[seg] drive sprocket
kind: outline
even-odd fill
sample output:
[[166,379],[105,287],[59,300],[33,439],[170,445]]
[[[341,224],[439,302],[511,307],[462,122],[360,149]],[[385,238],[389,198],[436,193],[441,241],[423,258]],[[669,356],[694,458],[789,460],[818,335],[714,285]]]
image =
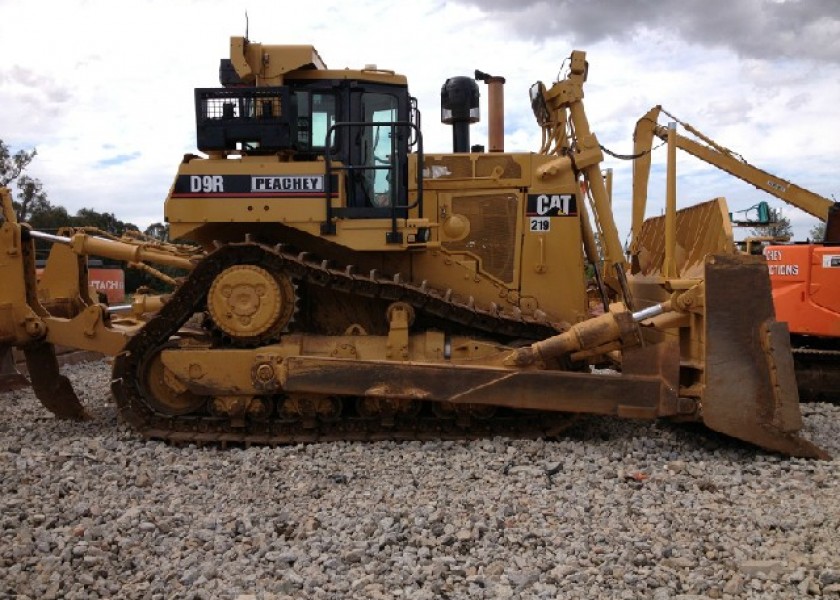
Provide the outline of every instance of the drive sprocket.
[[231,265],[216,276],[210,288],[207,298],[207,308],[213,326],[236,346],[247,347],[270,343],[279,339],[280,334],[290,323],[295,313],[296,301],[295,287],[290,278],[282,272],[272,272],[253,264]]

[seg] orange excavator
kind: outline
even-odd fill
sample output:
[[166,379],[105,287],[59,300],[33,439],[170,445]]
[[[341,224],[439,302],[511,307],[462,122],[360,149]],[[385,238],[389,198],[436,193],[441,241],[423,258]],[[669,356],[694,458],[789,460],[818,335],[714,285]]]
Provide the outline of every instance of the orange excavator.
[[[647,192],[653,136],[668,141],[669,128],[657,122],[662,112],[693,137],[672,133],[676,146],[692,155],[825,222],[825,235],[822,241],[803,243],[771,244],[764,247],[763,252],[768,264],[775,310],[778,320],[787,322],[790,330],[799,395],[802,400],[840,402],[840,204],[770,173],[749,163],[739,154],[720,145],[689,124],[681,121],[660,107],[656,105],[638,121],[634,133],[634,157],[633,184],[634,206],[644,207]],[[642,215],[633,214],[634,233],[640,226]]]

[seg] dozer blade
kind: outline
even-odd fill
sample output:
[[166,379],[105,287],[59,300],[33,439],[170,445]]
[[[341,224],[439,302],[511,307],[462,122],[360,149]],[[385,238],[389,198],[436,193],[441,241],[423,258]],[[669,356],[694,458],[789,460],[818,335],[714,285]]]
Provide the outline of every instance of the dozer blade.
[[797,435],[803,424],[800,409],[787,324],[775,321],[767,267],[762,257],[742,255],[718,255],[708,257],[705,267],[706,296],[705,301],[705,383],[702,401],[702,419],[709,428],[770,450],[793,456],[826,459],[831,458],[825,451]]
[[0,392],[10,391],[22,387],[30,385],[28,381],[17,369],[12,349],[10,346],[6,346],[0,345]]
[[91,418],[76,395],[68,378],[60,374],[59,367],[54,345],[50,343],[42,342],[24,348],[25,357],[31,383],[36,396],[45,408],[61,419],[84,420]]

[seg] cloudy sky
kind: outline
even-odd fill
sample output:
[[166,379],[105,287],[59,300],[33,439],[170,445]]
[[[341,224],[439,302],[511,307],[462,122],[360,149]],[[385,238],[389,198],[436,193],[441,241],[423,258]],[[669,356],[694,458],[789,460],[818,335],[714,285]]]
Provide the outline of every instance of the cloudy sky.
[[[585,103],[592,127],[603,145],[618,153],[631,153],[634,122],[657,103],[753,163],[826,197],[840,198],[840,5],[838,0],[438,0],[270,1],[99,1],[95,0],[51,2],[0,0],[0,137],[12,150],[38,148],[30,173],[41,179],[52,203],[66,206],[71,213],[83,207],[109,212],[141,227],[162,219],[163,203],[181,157],[195,148],[192,88],[217,86],[218,60],[227,56],[230,35],[244,35],[247,10],[250,39],[268,44],[306,43],[315,45],[330,68],[359,67],[371,63],[405,74],[422,110],[426,152],[450,150],[452,132],[438,121],[440,85],[450,76],[471,75],[476,68],[506,78],[506,150],[537,151],[540,139],[527,98],[528,87],[535,81],[553,82],[571,49],[587,50],[590,67]],[[685,205],[717,196],[726,196],[735,212],[767,199],[793,221],[797,239],[804,239],[816,220],[683,153],[678,162],[680,202]],[[615,169],[614,204],[622,239],[629,231],[631,178],[629,163],[609,158],[603,165]],[[660,214],[664,192],[664,147],[655,152],[648,214]],[[473,128],[473,144],[487,140],[484,123]]]

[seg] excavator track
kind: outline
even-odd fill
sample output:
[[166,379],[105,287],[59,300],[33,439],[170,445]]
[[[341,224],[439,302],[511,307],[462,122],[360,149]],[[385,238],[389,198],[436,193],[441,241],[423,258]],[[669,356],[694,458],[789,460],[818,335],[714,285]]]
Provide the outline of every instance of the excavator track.
[[[354,274],[352,267],[333,268],[324,262],[313,262],[308,255],[291,253],[281,245],[271,247],[251,242],[221,245],[198,264],[164,307],[128,343],[124,351],[114,360],[112,388],[122,418],[146,437],[179,443],[265,445],[344,440],[465,439],[495,435],[511,437],[531,437],[556,435],[572,423],[576,417],[570,414],[502,409],[492,416],[480,411],[472,415],[457,411],[441,416],[441,408],[421,402],[417,410],[384,418],[366,416],[358,408],[359,398],[346,397],[329,399],[336,407],[335,413],[308,419],[287,419],[279,408],[285,400],[283,396],[262,398],[269,406],[260,417],[235,420],[213,415],[206,408],[181,416],[164,415],[148,401],[144,367],[193,315],[204,310],[208,291],[217,275],[229,267],[237,265],[259,265],[272,272],[282,272],[299,283],[346,293],[362,301],[404,302],[411,305],[418,313],[443,321],[475,335],[502,341],[543,339],[557,333],[559,329],[548,322],[518,314],[503,313],[495,306],[485,309],[477,307],[472,299],[463,301],[447,291],[441,293],[426,286],[403,282],[398,274],[387,279],[372,271],[366,276]],[[224,353],[228,345],[218,349]]]
[[795,346],[792,351],[799,395],[802,402],[827,402],[840,405],[840,349],[799,347]]

